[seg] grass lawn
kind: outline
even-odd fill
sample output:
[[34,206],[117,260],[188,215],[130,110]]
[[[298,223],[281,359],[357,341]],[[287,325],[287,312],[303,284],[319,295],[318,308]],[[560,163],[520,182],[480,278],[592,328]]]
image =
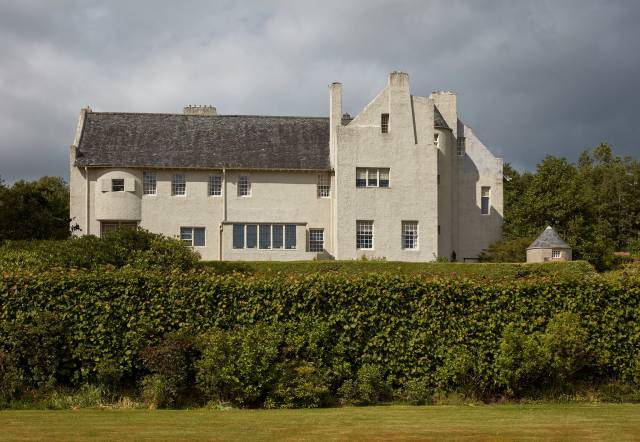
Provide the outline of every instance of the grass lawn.
[[391,406],[310,410],[234,410],[226,411],[200,410],[93,410],[63,411],[0,411],[0,441],[49,440],[77,441],[82,440],[135,441],[230,440],[403,440],[407,439],[436,440],[640,440],[640,405],[624,404],[546,404],[540,405],[446,406]]

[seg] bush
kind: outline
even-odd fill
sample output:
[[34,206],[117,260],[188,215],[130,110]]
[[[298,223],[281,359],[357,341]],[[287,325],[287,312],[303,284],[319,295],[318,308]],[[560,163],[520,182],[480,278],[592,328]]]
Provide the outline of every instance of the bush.
[[466,346],[459,345],[448,348],[443,362],[436,371],[437,386],[444,391],[455,391],[467,397],[478,399],[486,398],[492,392],[492,388],[489,377],[490,373],[480,356],[467,348]]
[[365,405],[374,404],[391,399],[392,395],[392,389],[390,384],[385,377],[382,367],[372,364],[365,364],[361,366],[357,372],[355,380],[349,380],[345,381],[338,391],[338,394],[344,404],[352,404],[352,403]]
[[197,370],[197,383],[200,390],[208,401],[229,402],[241,407],[260,407],[278,380],[277,363],[282,332],[274,326],[258,325],[252,327],[231,329],[230,331],[214,330],[203,336],[201,345],[202,357],[196,364]]
[[22,371],[17,366],[11,355],[3,351],[0,351],[0,408],[6,407],[20,392],[23,386],[23,380]]
[[424,405],[432,402],[434,393],[427,380],[423,379],[411,379],[406,382],[403,389],[403,399],[414,405]]
[[142,386],[141,393],[143,401],[148,404],[150,408],[166,408],[172,406],[178,393],[178,388],[174,380],[159,374],[152,374],[154,375],[145,376],[142,380]]
[[511,239],[507,239],[499,240],[491,244],[488,249],[483,251],[479,257],[481,262],[508,263],[515,263],[526,262],[526,249],[535,239],[535,237],[521,237],[523,238]]
[[280,370],[279,379],[273,390],[267,399],[265,405],[268,408],[317,408],[329,403],[329,389],[321,375],[313,364],[303,361],[295,361],[292,363],[283,363]]

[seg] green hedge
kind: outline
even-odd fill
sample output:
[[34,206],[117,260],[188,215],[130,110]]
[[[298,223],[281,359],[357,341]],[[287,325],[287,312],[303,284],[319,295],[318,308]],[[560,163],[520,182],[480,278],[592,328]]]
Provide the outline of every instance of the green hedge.
[[[429,385],[436,386],[438,370],[461,354],[474,363],[479,376],[486,380],[493,377],[493,363],[505,327],[530,333],[542,330],[557,312],[574,313],[587,333],[589,354],[593,355],[588,375],[631,380],[638,369],[637,361],[640,354],[640,280],[636,278],[611,279],[587,278],[580,280],[536,280],[528,282],[490,283],[457,279],[430,279],[415,275],[367,274],[349,275],[328,273],[303,276],[278,276],[213,275],[203,272],[147,272],[133,269],[96,271],[4,272],[0,281],[0,345],[5,352],[29,364],[27,368],[43,383],[77,385],[95,378],[100,365],[116,364],[136,383],[142,373],[141,350],[157,342],[168,332],[179,329],[188,330],[195,335],[216,327],[226,329],[258,323],[306,323],[311,319],[331,331],[323,344],[328,354],[341,358],[353,374],[366,363],[381,366],[395,387],[411,379],[422,379]],[[39,351],[46,355],[57,351],[55,360],[41,359]]]

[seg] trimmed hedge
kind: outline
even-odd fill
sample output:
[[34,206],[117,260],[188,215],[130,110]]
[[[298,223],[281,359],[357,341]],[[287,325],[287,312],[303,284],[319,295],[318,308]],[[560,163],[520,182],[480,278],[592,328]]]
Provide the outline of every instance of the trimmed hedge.
[[78,385],[96,379],[105,363],[111,364],[136,384],[145,373],[140,353],[174,330],[187,330],[195,336],[215,328],[226,330],[258,323],[304,324],[313,331],[321,328],[327,332],[320,337],[323,359],[339,361],[341,369],[352,377],[365,365],[383,366],[386,378],[397,388],[411,380],[422,380],[422,389],[443,385],[443,369],[459,370],[472,364],[473,382],[491,383],[496,376],[494,364],[504,330],[532,333],[544,330],[552,317],[561,312],[573,313],[587,334],[587,351],[592,357],[583,376],[591,378],[617,378],[630,382],[638,372],[640,349],[640,279],[535,280],[527,282],[494,283],[457,279],[429,279],[419,276],[383,274],[325,274],[286,276],[211,275],[204,272],[148,272],[132,269],[92,271],[4,272],[0,281],[0,349],[17,358],[24,375],[44,384]]

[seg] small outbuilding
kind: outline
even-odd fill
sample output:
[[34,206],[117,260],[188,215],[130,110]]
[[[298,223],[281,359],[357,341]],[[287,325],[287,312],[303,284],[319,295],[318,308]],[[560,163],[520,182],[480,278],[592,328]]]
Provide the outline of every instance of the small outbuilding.
[[555,261],[572,261],[572,248],[563,240],[560,237],[551,226],[548,226],[532,244],[527,248],[526,252],[527,262],[531,263]]

